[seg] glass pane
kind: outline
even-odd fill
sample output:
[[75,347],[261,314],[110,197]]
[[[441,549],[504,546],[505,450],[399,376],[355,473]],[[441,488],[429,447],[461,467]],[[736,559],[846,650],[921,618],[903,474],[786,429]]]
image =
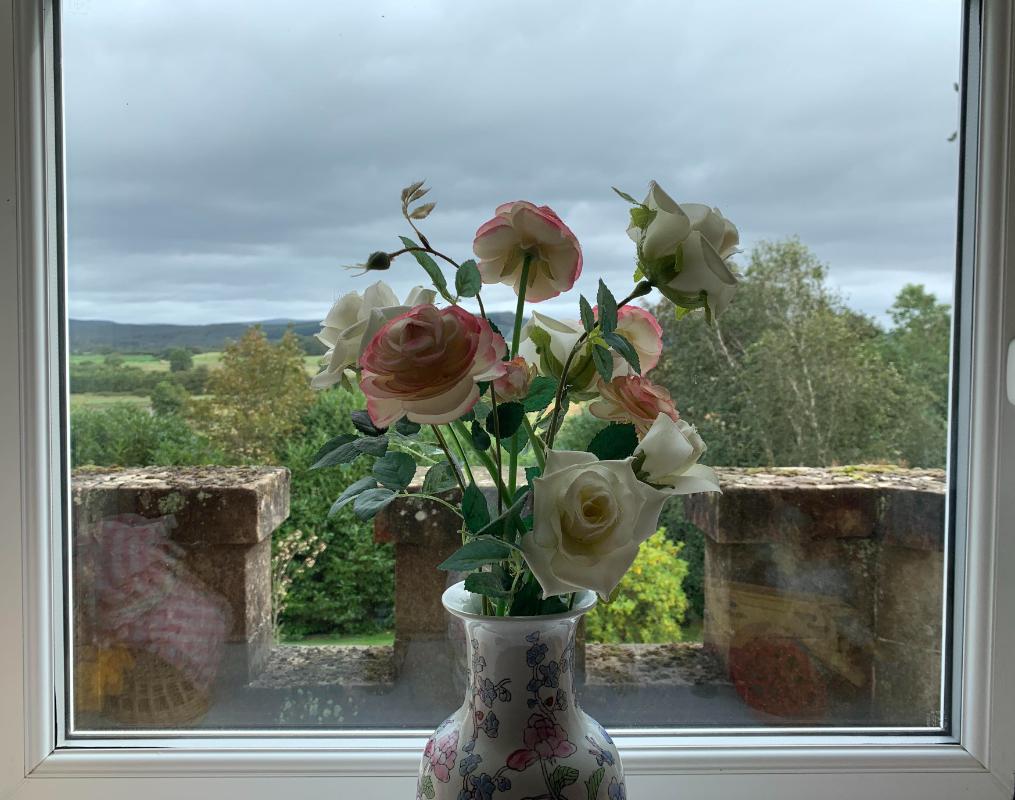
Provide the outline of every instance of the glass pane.
[[[400,216],[399,189],[425,176],[437,209],[419,224],[436,250],[470,259],[474,234],[501,203],[522,198],[553,207],[581,242],[585,265],[575,290],[535,307],[559,320],[578,320],[577,291],[592,300],[602,277],[620,297],[631,287],[636,248],[626,233],[630,207],[610,186],[641,197],[655,179],[679,202],[717,205],[740,232],[738,293],[714,326],[697,310],[680,320],[657,292],[639,301],[660,321],[663,353],[647,377],[668,390],[682,419],[696,426],[725,491],[671,499],[613,602],[589,614],[576,650],[584,707],[606,726],[939,728],[947,725],[942,675],[949,330],[955,275],[961,10],[959,0],[822,4],[793,0],[750,7],[740,3],[321,3],[232,2],[68,0],[62,21],[67,168],[70,451],[72,466],[72,730],[432,727],[462,702],[466,644],[439,597],[454,576],[435,568],[460,543],[458,520],[437,504],[423,510],[400,500],[366,523],[348,505],[328,515],[346,485],[369,474],[374,455],[337,468],[311,469],[325,441],[354,431],[348,412],[366,407],[359,389],[310,389],[326,347],[314,337],[334,300],[377,279],[346,268],[414,233]],[[576,397],[556,446],[580,451],[605,423]],[[491,319],[510,336],[516,299],[509,285],[492,284],[482,292]],[[400,300],[427,275],[403,256],[381,275]],[[405,446],[434,455],[436,441],[425,432]]]

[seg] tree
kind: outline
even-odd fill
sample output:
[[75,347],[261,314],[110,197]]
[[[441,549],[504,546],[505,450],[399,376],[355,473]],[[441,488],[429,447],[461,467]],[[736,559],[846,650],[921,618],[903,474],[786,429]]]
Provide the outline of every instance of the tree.
[[187,349],[178,347],[170,350],[168,354],[168,359],[171,372],[181,372],[189,370],[193,368],[193,354]]
[[908,380],[884,349],[885,332],[871,319],[848,308],[827,285],[827,268],[796,238],[759,244],[752,252],[738,293],[726,314],[711,327],[697,314],[678,321],[662,306],[657,311],[664,330],[664,354],[653,378],[669,388],[684,418],[698,426],[709,448],[708,462],[729,466],[798,465],[824,466],[839,463],[906,460],[899,429],[908,412]]
[[220,368],[211,374],[207,388],[213,397],[194,399],[192,415],[195,425],[235,460],[248,463],[277,463],[277,454],[284,441],[301,428],[301,419],[315,400],[303,363],[303,355],[294,334],[287,332],[277,344],[270,343],[259,326],[249,328],[239,341],[226,345]]
[[164,380],[155,385],[150,396],[152,410],[157,415],[161,415],[178,413],[184,410],[189,399],[189,392],[178,383],[168,380]]

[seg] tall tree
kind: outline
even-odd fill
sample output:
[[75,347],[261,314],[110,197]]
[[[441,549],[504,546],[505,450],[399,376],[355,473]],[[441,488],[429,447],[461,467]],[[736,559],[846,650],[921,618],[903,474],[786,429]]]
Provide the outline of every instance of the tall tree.
[[194,424],[214,442],[238,461],[272,463],[276,460],[276,454],[287,438],[298,430],[303,416],[313,403],[314,395],[304,368],[303,354],[295,335],[290,331],[276,344],[270,343],[259,326],[253,326],[239,340],[226,346],[220,368],[212,373],[207,385],[211,397],[194,399],[192,407]]

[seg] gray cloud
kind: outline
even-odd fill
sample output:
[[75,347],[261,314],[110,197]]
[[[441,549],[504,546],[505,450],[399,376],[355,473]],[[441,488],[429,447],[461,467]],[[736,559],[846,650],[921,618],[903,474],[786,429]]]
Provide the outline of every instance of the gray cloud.
[[[795,2],[518,2],[503,4],[451,2],[301,3],[299,10],[269,2],[79,2],[69,2],[64,19],[71,307],[73,316],[134,321],[188,322],[322,316],[334,295],[373,281],[339,269],[373,250],[397,245],[399,188],[426,176],[438,205],[427,234],[449,252],[468,257],[473,232],[501,201],[522,198],[552,205],[582,240],[586,266],[579,288],[590,295],[601,275],[621,294],[629,284],[633,251],[624,233],[626,208],[608,189],[612,183],[639,195],[654,177],[679,200],[715,203],[740,226],[744,245],[797,233],[831,268],[831,278],[857,308],[880,315],[904,282],[922,282],[947,299],[953,272],[958,148],[945,139],[956,126],[960,19],[959,0],[833,3]],[[426,276],[409,260],[389,274],[399,294]],[[511,308],[511,290],[489,287],[489,306]],[[572,300],[548,303],[548,311],[573,315]]]

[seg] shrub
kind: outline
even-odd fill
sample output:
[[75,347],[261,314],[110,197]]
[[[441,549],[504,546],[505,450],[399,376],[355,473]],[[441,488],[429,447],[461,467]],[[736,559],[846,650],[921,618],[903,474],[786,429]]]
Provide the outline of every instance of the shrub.
[[679,642],[681,638],[681,626],[688,603],[682,587],[688,564],[680,557],[682,546],[668,540],[665,530],[661,529],[643,544],[631,570],[623,577],[610,604],[601,603],[587,615],[587,637],[589,641],[611,643],[636,643]]
[[104,409],[78,409],[71,412],[71,460],[74,467],[85,465],[105,466],[190,465],[225,463],[224,455],[213,447],[208,440],[193,432],[184,419],[174,414],[154,416],[147,411],[128,404],[115,404]]
[[278,462],[288,467],[292,474],[291,512],[289,518],[275,536],[275,555],[297,530],[318,537],[326,547],[301,574],[295,577],[288,589],[285,609],[280,619],[282,635],[291,637],[322,633],[351,634],[368,633],[389,629],[393,623],[394,595],[394,558],[392,545],[374,543],[372,523],[359,521],[348,506],[332,517],[327,517],[330,506],[347,485],[369,473],[372,459],[364,458],[345,466],[311,470],[314,454],[330,437],[354,431],[348,413],[366,405],[362,395],[337,389],[316,394],[314,403],[301,420],[304,435],[291,438],[277,453]]
[[168,359],[171,372],[181,372],[189,370],[193,367],[193,356],[189,349],[182,348],[172,348],[168,354]]
[[155,385],[150,396],[152,409],[156,416],[181,412],[185,407],[189,398],[189,394],[185,388],[175,382],[164,380]]

